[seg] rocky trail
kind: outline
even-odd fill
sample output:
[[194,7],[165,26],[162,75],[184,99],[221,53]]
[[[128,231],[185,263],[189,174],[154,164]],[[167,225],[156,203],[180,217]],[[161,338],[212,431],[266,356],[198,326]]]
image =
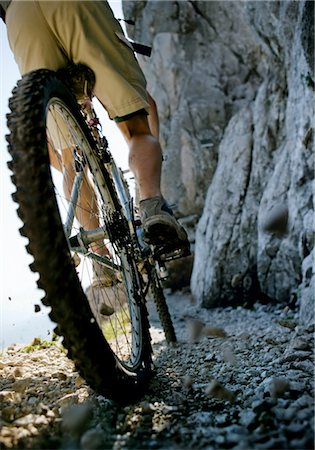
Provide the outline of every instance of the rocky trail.
[[278,305],[254,305],[253,309],[235,308],[205,310],[190,302],[189,294],[178,293],[167,296],[179,339],[177,347],[167,347],[153,305],[149,303],[156,371],[148,392],[137,404],[122,407],[92,391],[77,373],[59,343],[50,344],[37,340],[30,346],[12,345],[4,351],[1,359],[0,398],[2,409],[0,441],[1,448],[62,449],[252,449],[312,449],[314,440],[314,374],[313,369],[314,327],[305,328],[298,325],[296,312]]

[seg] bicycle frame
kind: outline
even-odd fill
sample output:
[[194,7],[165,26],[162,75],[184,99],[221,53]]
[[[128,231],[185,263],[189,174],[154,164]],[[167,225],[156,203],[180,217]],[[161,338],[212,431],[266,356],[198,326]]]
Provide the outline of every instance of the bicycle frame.
[[[65,232],[69,241],[71,251],[88,256],[102,265],[109,268],[118,267],[108,256],[100,256],[87,248],[91,243],[108,238],[108,233],[105,226],[99,227],[92,230],[85,230],[81,228],[79,233],[74,236],[70,237],[71,230],[75,219],[75,212],[81,186],[83,179],[83,171],[87,169],[84,162],[80,160],[79,156],[75,154],[75,159],[76,163],[75,167],[76,171],[71,191],[67,216],[64,226]],[[115,193],[116,193],[124,216],[127,221],[134,245],[134,255],[138,257],[141,252],[140,243],[137,238],[134,219],[133,204],[130,194],[121,170],[116,164],[107,147],[106,161],[104,165],[111,180],[115,187]],[[104,139],[98,127],[99,121],[93,108],[88,99],[82,99],[79,103],[88,125],[98,145],[104,146]],[[99,192],[105,203],[109,196],[108,189],[104,188],[103,192]],[[92,154],[95,150],[87,148],[85,150]],[[94,173],[98,173],[97,169]],[[142,245],[147,248],[145,244]]]

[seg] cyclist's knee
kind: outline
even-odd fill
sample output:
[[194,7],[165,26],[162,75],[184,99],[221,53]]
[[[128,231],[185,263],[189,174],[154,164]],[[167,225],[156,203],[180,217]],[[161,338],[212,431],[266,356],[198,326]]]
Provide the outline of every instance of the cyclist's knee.
[[117,125],[127,141],[130,141],[133,137],[141,135],[152,135],[149,124],[148,119],[146,115],[140,113],[140,114],[135,115],[128,119],[122,122],[118,122]]

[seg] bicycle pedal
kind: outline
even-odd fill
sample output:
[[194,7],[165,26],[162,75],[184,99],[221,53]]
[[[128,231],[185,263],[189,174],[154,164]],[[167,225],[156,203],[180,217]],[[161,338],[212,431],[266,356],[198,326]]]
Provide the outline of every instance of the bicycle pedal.
[[161,260],[161,261],[165,262],[185,257],[191,255],[190,249],[187,245],[187,247],[177,249],[173,249],[171,250],[164,247],[164,248],[157,249],[155,252]]

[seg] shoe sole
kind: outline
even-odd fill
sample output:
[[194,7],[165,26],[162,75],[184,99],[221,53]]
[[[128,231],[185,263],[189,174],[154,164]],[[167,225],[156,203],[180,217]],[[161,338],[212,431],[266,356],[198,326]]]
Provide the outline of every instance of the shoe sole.
[[189,243],[187,235],[184,229],[170,223],[169,218],[165,218],[165,216],[155,216],[153,220],[148,219],[145,224],[144,233],[144,240],[148,243],[152,245],[175,249],[189,246]]

